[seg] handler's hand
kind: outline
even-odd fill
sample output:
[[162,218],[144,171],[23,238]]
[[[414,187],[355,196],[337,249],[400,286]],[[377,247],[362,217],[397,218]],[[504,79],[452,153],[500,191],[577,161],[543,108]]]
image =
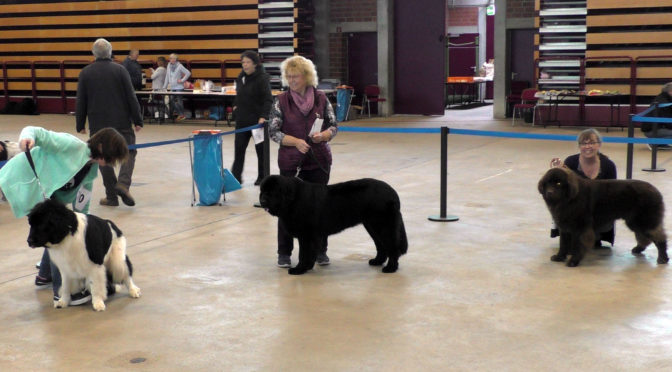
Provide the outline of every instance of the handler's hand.
[[304,154],[308,152],[310,148],[310,147],[305,140],[299,139],[297,139],[295,146],[300,152]]
[[331,138],[331,133],[328,129],[324,131],[319,133],[314,134],[311,138],[311,140],[315,143],[325,142],[330,140]]
[[26,139],[21,139],[19,142],[20,149],[23,151],[25,151],[34,147],[34,140],[30,138],[24,138]]
[[136,125],[135,126],[135,132],[139,132],[142,128],[142,126]]
[[558,158],[553,158],[550,163],[550,167],[552,168],[556,167],[560,167],[564,166],[563,161]]

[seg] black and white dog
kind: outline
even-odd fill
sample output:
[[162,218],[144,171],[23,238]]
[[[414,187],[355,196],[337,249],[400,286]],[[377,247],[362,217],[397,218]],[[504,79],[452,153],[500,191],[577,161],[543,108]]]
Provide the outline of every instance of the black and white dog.
[[60,202],[49,199],[36,205],[28,215],[30,230],[27,242],[31,248],[42,247],[49,249],[50,260],[58,267],[62,277],[62,283],[59,293],[60,300],[54,302],[54,308],[68,307],[70,300],[70,294],[83,279],[92,294],[92,304],[95,311],[104,311],[107,295],[115,292],[115,284],[120,283],[125,285],[131,297],[136,298],[140,297],[140,290],[132,280],[132,265],[126,254],[126,240],[119,228],[112,222],[95,216],[72,211]]

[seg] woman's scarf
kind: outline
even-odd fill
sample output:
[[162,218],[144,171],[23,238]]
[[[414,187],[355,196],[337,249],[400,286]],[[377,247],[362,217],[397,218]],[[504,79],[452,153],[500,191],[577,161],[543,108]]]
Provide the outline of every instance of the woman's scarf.
[[302,96],[298,93],[290,89],[290,93],[294,102],[304,116],[307,116],[313,108],[314,104],[314,89],[312,86],[308,86],[305,91],[304,96]]

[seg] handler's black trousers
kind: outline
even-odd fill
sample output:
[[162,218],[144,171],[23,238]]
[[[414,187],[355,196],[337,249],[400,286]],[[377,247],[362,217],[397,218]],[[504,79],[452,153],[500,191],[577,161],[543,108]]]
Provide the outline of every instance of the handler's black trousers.
[[[280,219],[278,219],[278,254],[281,255],[291,256],[293,248],[293,237],[287,233],[282,224]],[[325,172],[319,168],[318,169],[308,170],[301,170],[298,175],[298,178],[302,179],[303,181],[320,184],[328,184],[330,174]],[[279,175],[292,177],[296,175],[296,171],[285,171],[281,170]],[[327,236],[324,236],[323,249],[320,253],[326,254],[327,250]]]
[[[234,161],[231,170],[233,175],[241,184],[243,183],[242,176],[247,146],[252,135],[252,131],[247,131],[243,132],[235,133],[234,148]],[[255,145],[256,155],[257,153],[258,171],[258,179],[262,179],[268,174],[265,174],[263,165],[264,159],[264,145],[263,142]]]

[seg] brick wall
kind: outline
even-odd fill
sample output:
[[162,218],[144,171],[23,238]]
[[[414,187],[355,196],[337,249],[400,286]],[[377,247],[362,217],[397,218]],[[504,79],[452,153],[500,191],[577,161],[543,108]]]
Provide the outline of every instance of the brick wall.
[[[329,0],[329,20],[331,24],[346,23],[369,22],[376,22],[377,16],[377,0]],[[345,82],[347,75],[347,33],[329,33],[329,42],[330,64],[328,73],[318,71],[320,78],[336,78]]]
[[507,18],[529,18],[535,16],[535,0],[508,0],[507,5],[506,14]]
[[376,22],[376,13],[377,9],[376,0],[329,0],[330,12],[330,22]]
[[478,14],[479,10],[478,7],[458,7],[454,8],[449,8],[447,11],[447,16],[446,18],[447,26],[451,27],[464,26],[478,26]]
[[330,33],[329,38],[329,73],[319,73],[320,79],[325,78],[335,78],[339,79],[343,82],[345,82],[347,75],[347,33]]

